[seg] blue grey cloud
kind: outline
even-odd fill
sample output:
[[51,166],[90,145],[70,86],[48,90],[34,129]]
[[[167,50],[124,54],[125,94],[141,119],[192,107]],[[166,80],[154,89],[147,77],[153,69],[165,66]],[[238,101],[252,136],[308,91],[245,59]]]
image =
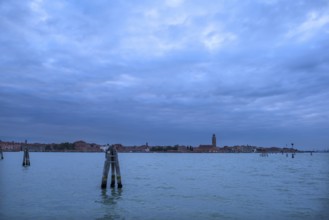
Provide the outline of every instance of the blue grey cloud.
[[283,146],[292,142],[301,149],[328,148],[329,139],[325,133],[329,124],[328,112],[329,56],[329,3],[325,1],[286,1],[272,0],[242,1],[190,1],[178,0],[156,1],[115,1],[60,1],[34,0],[22,2],[13,0],[0,2],[0,103],[1,140],[26,140],[46,142],[83,140],[100,143],[122,143],[126,145],[142,144],[147,141],[151,144],[181,144],[196,145],[209,142],[212,133],[217,133],[219,145],[250,144],[265,146]]

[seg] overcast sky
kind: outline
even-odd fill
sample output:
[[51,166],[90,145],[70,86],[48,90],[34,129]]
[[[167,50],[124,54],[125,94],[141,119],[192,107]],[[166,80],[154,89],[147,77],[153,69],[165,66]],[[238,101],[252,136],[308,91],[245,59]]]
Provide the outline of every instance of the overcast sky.
[[177,144],[197,146],[201,144],[210,144],[212,134],[216,133],[218,146],[242,144],[283,147],[292,143],[299,149],[329,149],[329,4],[328,0],[169,0],[121,0],[116,1],[100,0],[25,0],[8,0],[0,3],[0,139],[4,141],[22,141],[51,143],[81,140],[102,144],[121,143],[125,145],[172,145]]

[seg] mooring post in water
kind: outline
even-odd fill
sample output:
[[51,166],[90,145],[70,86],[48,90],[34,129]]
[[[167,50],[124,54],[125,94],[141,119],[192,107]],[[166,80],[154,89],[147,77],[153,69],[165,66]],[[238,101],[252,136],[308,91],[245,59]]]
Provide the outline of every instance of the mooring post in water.
[[106,158],[104,163],[103,174],[101,188],[104,189],[106,188],[107,184],[108,175],[110,166],[109,154],[108,156],[109,152],[110,153],[108,148],[105,152],[105,158]]
[[113,188],[115,187],[115,159],[113,147],[112,145],[110,151],[110,155],[111,171],[111,182],[110,187]]
[[3,154],[2,148],[0,146],[0,158],[1,160],[4,159]]
[[114,146],[110,146],[105,152],[106,158],[104,165],[102,183],[101,188],[104,189],[106,188],[107,184],[108,175],[110,167],[111,167],[111,182],[110,187],[113,188],[115,187],[115,180],[117,175],[117,178],[118,188],[122,188],[121,177],[119,164],[117,151],[115,147]]
[[121,176],[119,163],[117,150],[116,149],[114,150],[115,162],[116,174],[117,178],[117,182],[118,188],[122,188]]
[[294,158],[294,153],[292,153],[292,158]]
[[27,148],[24,149],[23,162],[23,166],[30,166],[30,163],[29,152]]

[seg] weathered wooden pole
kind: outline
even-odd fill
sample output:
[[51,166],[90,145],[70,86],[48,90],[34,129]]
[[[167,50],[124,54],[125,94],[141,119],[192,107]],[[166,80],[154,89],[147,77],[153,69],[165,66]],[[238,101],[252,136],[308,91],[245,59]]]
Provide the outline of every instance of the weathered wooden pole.
[[113,188],[115,187],[115,158],[114,153],[113,146],[111,146],[110,153],[111,173],[111,182],[110,187]]
[[114,150],[115,162],[116,162],[115,165],[116,170],[117,182],[118,188],[122,188],[121,176],[119,163],[117,150],[116,149]]
[[0,158],[1,160],[4,159],[3,155],[3,151],[1,147],[0,148]]
[[23,160],[23,164],[21,165],[26,166],[30,166],[30,162],[29,153],[27,148],[25,148],[24,151]]
[[116,148],[114,146],[110,146],[106,151],[105,156],[106,154],[106,159],[104,165],[102,183],[101,188],[104,189],[106,188],[107,184],[108,175],[110,167],[111,167],[111,182],[110,187],[113,188],[115,187],[115,180],[117,176],[117,178],[118,188],[122,188],[121,177],[119,164],[118,160],[118,156]]
[[109,150],[108,148],[105,152],[105,158],[106,158],[104,163],[103,174],[101,188],[104,189],[106,188],[107,184],[108,175],[110,166],[109,151]]

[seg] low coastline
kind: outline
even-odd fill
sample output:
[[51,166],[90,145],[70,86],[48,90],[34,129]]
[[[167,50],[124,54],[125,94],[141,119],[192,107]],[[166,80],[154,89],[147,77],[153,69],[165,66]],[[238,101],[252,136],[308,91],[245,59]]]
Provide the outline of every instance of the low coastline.
[[[328,152],[326,151],[312,151],[308,150],[304,151],[293,148],[281,147],[262,147],[246,145],[225,146],[221,147],[209,145],[189,146],[182,145],[166,146],[149,146],[148,144],[137,146],[124,146],[121,144],[114,144],[118,152],[123,153],[299,153],[322,152]],[[23,151],[26,147],[32,152],[68,152],[72,153],[77,152],[103,152],[110,145],[101,145],[93,143],[87,143],[83,141],[78,141],[71,143],[67,142],[58,144],[56,143],[49,144],[39,143],[15,142],[10,142],[0,141],[0,147],[3,152],[16,152]]]

